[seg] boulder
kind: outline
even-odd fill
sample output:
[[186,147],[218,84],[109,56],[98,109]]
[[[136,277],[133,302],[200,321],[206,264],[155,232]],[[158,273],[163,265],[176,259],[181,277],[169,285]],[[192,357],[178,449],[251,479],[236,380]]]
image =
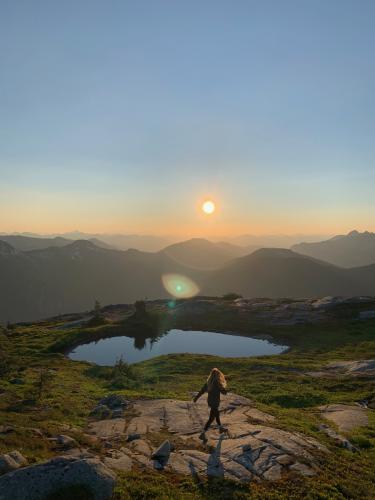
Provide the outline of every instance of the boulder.
[[111,414],[111,410],[107,406],[103,404],[99,404],[91,411],[90,416],[91,417],[95,417],[101,419],[109,418]]
[[359,317],[361,320],[374,319],[375,319],[375,310],[370,310],[366,311],[362,311],[359,313]]
[[71,458],[57,457],[49,461],[41,464],[27,467],[11,472],[0,477],[0,500],[42,500],[54,494],[67,488],[81,486],[91,491],[93,500],[109,500],[112,495],[115,483],[115,475],[101,462],[97,459],[79,459]]
[[56,439],[57,444],[61,446],[66,449],[73,448],[77,446],[77,444],[76,440],[69,436],[65,435],[58,435]]
[[101,420],[93,422],[89,425],[89,432],[99,438],[103,440],[112,439],[118,437],[122,437],[124,433],[125,427],[125,419],[121,418],[115,418],[117,419]]
[[112,413],[112,418],[121,418],[123,414],[123,409],[121,408],[116,408],[118,409],[114,409]]
[[357,450],[350,442],[350,441],[343,436],[339,434],[327,425],[326,424],[322,424],[319,426],[319,430],[323,432],[329,437],[334,440],[337,445],[347,449],[351,451],[357,451]]
[[24,385],[25,383],[23,379],[18,378],[14,378],[9,381],[9,382],[14,385]]
[[109,409],[114,410],[120,408],[124,408],[128,406],[129,402],[125,397],[117,394],[110,394],[105,397],[101,400],[99,401],[99,405],[104,405],[108,407]]
[[322,417],[335,423],[340,431],[348,432],[357,427],[366,426],[368,425],[368,418],[366,409],[361,406],[357,405],[332,404],[320,407]]
[[141,438],[141,435],[137,433],[132,433],[134,434],[128,434],[126,440],[129,442],[133,442],[131,441],[137,440]]
[[153,452],[152,457],[152,459],[156,460],[163,464],[167,463],[172,449],[170,442],[166,440]]
[[104,464],[110,468],[110,469],[122,471],[127,471],[131,470],[132,466],[132,460],[127,453],[120,450],[113,450],[107,454],[110,455],[104,458]]
[[21,467],[27,465],[27,460],[19,451],[15,450],[5,454],[0,455],[0,475],[16,470]]
[[[111,468],[121,470],[129,470],[133,464],[144,469],[151,469],[171,471],[176,473],[203,476],[222,477],[243,483],[262,480],[275,481],[290,473],[311,476],[317,473],[319,461],[329,451],[315,439],[297,432],[290,432],[277,428],[277,421],[275,417],[254,407],[254,402],[244,397],[231,393],[222,397],[220,409],[222,423],[229,430],[224,435],[214,424],[206,434],[207,446],[203,447],[199,436],[208,417],[208,408],[204,396],[196,403],[166,399],[140,400],[132,401],[131,412],[124,411],[124,418],[104,420],[90,423],[90,432],[103,441],[108,450],[105,462]],[[169,438],[152,452],[152,444],[149,437],[158,433]],[[180,444],[175,451],[171,443],[175,440]]]

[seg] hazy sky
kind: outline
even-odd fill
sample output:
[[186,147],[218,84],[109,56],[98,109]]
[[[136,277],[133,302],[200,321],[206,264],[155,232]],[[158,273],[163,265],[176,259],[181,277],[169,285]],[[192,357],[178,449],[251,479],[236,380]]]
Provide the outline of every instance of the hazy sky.
[[[117,1],[71,0],[0,0],[0,231],[28,231],[53,232],[69,230],[204,235],[249,233],[342,232],[353,228],[375,230],[375,0],[121,0]],[[201,216],[196,205],[208,195],[216,200],[220,209],[212,217]]]

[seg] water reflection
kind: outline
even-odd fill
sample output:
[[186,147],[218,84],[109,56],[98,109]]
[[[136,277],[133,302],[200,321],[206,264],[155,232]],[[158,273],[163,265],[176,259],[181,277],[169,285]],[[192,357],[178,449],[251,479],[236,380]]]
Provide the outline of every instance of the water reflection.
[[103,365],[113,365],[121,355],[129,364],[149,359],[163,354],[184,353],[208,354],[226,357],[242,357],[279,354],[288,347],[273,344],[267,340],[213,332],[195,331],[185,331],[173,329],[168,331],[164,335],[155,334],[151,336],[144,332],[138,332],[136,336],[122,336],[108,338],[77,347],[70,355],[70,359],[88,361]]

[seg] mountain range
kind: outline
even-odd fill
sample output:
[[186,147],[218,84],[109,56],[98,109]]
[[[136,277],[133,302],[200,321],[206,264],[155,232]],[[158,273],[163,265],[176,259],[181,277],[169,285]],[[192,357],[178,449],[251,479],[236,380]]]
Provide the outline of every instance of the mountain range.
[[329,262],[336,265],[348,268],[358,266],[369,265],[375,263],[375,234],[367,231],[361,233],[355,230],[345,235],[339,235],[327,240],[319,242],[312,242],[300,243],[292,246],[292,250],[296,252]]
[[31,320],[64,313],[91,309],[96,298],[103,304],[132,302],[138,299],[153,299],[170,297],[162,285],[161,277],[168,273],[176,273],[190,278],[198,285],[201,294],[220,295],[230,292],[237,292],[246,297],[311,297],[329,295],[375,295],[375,263],[365,266],[345,268],[287,249],[270,248],[260,249],[246,255],[241,247],[225,243],[215,243],[202,239],[195,239],[168,246],[159,252],[147,252],[131,249],[125,251],[105,248],[86,240],[79,240],[60,246],[61,241],[49,247],[23,251],[16,248],[7,241],[0,240],[0,322]]
[[[79,231],[72,231],[72,232],[43,235],[35,233],[16,233],[11,235],[7,235],[0,233],[0,239],[4,239],[4,236],[8,237],[19,236],[36,239],[49,240],[57,238],[72,241],[80,240],[99,241],[113,248],[120,250],[126,250],[132,248],[144,251],[154,252],[159,251],[172,244],[181,242],[181,238],[174,236],[141,235],[137,234],[117,234],[95,233],[86,233]],[[233,245],[234,247],[243,248],[245,253],[264,247],[271,247],[290,248],[291,245],[304,241],[310,242],[321,241],[323,237],[316,235],[255,235],[247,234],[242,236],[217,238],[213,240],[221,245]],[[25,248],[25,250],[30,249],[34,248]],[[56,244],[52,246],[61,246]]]

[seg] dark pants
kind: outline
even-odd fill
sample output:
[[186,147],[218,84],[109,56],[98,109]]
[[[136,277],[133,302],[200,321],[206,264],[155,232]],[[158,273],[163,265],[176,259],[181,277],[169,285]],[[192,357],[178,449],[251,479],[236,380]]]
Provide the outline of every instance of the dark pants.
[[221,424],[219,412],[219,408],[217,407],[211,407],[210,409],[210,413],[209,418],[204,428],[204,429],[206,432],[214,420],[215,418],[218,425],[221,426]]

